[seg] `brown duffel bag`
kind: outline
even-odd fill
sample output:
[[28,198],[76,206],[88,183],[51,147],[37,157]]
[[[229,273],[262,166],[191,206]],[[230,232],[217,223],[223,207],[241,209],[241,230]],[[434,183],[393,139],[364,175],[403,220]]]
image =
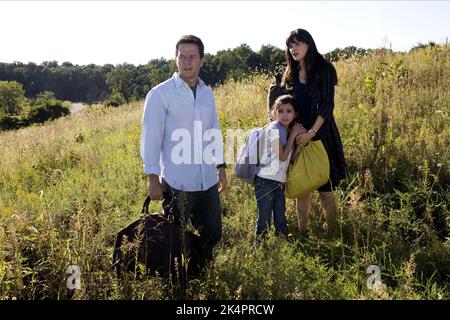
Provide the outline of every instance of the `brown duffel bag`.
[[171,214],[167,218],[161,213],[157,213],[149,214],[148,209],[151,198],[147,196],[142,209],[143,216],[118,232],[113,257],[113,268],[115,268],[118,276],[121,277],[123,272],[141,273],[141,268],[139,268],[139,264],[145,267],[145,273],[153,275],[157,274],[163,277],[167,277],[172,276],[172,278],[185,279],[189,277],[196,277],[199,273],[200,251],[196,249],[199,236],[179,226]]

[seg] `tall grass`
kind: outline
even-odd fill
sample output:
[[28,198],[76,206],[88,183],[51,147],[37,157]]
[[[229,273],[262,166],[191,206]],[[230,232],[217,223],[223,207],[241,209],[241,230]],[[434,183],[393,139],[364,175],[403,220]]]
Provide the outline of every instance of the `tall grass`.
[[[339,216],[339,236],[329,239],[321,226],[324,221],[317,195],[313,195],[312,231],[306,235],[298,234],[294,201],[287,201],[287,214],[290,236],[286,239],[270,236],[262,247],[254,248],[253,241],[256,218],[256,205],[252,188],[232,176],[231,168],[227,169],[229,188],[221,197],[223,210],[223,239],[216,248],[214,264],[200,278],[189,281],[187,298],[199,299],[450,299],[449,185],[450,103],[450,65],[448,48],[436,47],[422,49],[406,54],[381,51],[369,56],[353,58],[336,64],[340,82],[336,90],[335,118],[341,133],[350,174],[336,193]],[[112,109],[94,106],[80,113],[40,126],[0,133],[0,299],[168,299],[177,297],[176,290],[160,278],[149,278],[119,281],[111,267],[112,250],[117,231],[138,217],[146,191],[146,179],[139,154],[140,124],[143,102]],[[267,122],[266,91],[272,79],[263,75],[256,75],[242,82],[230,82],[214,89],[222,129],[259,127]],[[70,264],[81,267],[81,289],[73,291],[66,288],[67,268]],[[374,291],[367,288],[367,266],[380,265],[382,285]],[[151,211],[161,211],[160,203],[151,203]]]

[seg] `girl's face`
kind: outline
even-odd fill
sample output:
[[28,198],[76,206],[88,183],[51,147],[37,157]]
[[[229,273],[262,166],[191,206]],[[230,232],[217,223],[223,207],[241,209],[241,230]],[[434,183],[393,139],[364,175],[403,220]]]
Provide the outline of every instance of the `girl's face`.
[[305,57],[309,47],[308,44],[307,44],[303,42],[296,42],[292,43],[289,43],[289,51],[294,60],[298,62],[299,61],[304,60]]
[[289,104],[283,104],[279,105],[275,112],[274,117],[275,115],[275,120],[279,121],[283,126],[288,127],[293,121],[297,115],[293,106],[294,105],[287,103]]

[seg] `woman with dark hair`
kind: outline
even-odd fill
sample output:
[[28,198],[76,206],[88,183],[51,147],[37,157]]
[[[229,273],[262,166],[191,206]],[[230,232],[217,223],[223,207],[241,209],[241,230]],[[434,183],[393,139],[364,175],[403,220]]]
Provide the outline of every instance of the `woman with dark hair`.
[[[301,123],[309,131],[296,137],[296,146],[303,147],[311,140],[321,140],[328,155],[330,166],[330,179],[328,183],[318,188],[321,201],[327,215],[327,232],[333,233],[337,219],[335,201],[333,192],[338,185],[341,179],[346,178],[347,170],[343,149],[338,129],[333,116],[334,102],[334,88],[337,83],[337,75],[334,66],[323,57],[318,51],[315,43],[310,33],[303,29],[298,29],[291,32],[286,41],[286,47],[285,51],[287,67],[282,78],[281,87],[294,96],[298,100],[299,108],[297,121]],[[308,227],[309,214],[311,210],[311,201],[310,194],[304,197],[296,199],[299,229],[304,232]]]

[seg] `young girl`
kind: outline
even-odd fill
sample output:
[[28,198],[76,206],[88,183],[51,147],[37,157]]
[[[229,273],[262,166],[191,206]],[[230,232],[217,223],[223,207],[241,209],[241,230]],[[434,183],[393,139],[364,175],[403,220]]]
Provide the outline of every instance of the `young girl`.
[[275,230],[276,234],[287,235],[287,224],[285,216],[285,203],[284,186],[289,163],[295,144],[295,138],[300,134],[306,131],[300,123],[295,123],[294,119],[298,116],[297,111],[297,103],[294,97],[290,95],[283,95],[276,100],[271,110],[271,118],[275,120],[269,124],[266,129],[262,140],[267,150],[263,153],[260,163],[260,169],[256,175],[254,183],[255,189],[255,194],[258,211],[258,218],[256,228],[256,241],[262,235],[266,233],[270,225],[271,216],[273,211]]

